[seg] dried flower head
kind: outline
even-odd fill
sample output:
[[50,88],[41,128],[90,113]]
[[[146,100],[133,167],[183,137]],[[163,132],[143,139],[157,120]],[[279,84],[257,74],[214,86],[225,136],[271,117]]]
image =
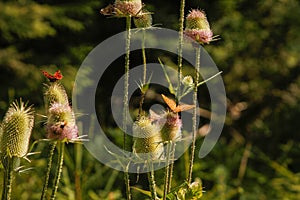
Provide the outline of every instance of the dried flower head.
[[150,153],[152,159],[157,159],[161,158],[163,151],[163,146],[161,137],[159,133],[159,130],[157,126],[151,122],[150,118],[149,118],[145,116],[140,116],[139,119],[134,122],[133,127],[133,134],[135,138],[133,149],[136,153]]
[[116,0],[114,4],[115,14],[115,16],[120,17],[129,16],[135,16],[139,14],[140,11],[141,13],[142,7],[142,1],[140,0]]
[[2,131],[0,138],[0,152],[2,158],[6,156],[13,157],[11,156],[19,157],[23,157],[27,154],[29,143],[30,138],[34,122],[34,111],[32,107],[25,104],[20,100],[20,103],[14,101],[10,106],[5,116],[1,127]]
[[78,130],[77,126],[75,122],[75,117],[73,112],[70,106],[65,104],[55,103],[54,102],[49,109],[46,130],[47,128],[47,138],[51,139],[55,139],[63,141],[70,141],[78,138]]

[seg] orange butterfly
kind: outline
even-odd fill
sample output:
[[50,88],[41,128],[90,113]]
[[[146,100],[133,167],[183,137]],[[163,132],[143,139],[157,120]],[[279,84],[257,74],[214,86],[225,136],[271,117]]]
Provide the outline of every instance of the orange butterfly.
[[174,113],[176,113],[191,109],[195,107],[194,105],[190,105],[186,104],[179,105],[177,106],[175,101],[169,98],[162,94],[161,95],[162,97],[165,102]]
[[57,70],[54,74],[55,75],[52,75],[46,71],[42,70],[43,75],[51,82],[57,82],[55,81],[60,80],[64,77],[63,76],[60,71],[61,70]]

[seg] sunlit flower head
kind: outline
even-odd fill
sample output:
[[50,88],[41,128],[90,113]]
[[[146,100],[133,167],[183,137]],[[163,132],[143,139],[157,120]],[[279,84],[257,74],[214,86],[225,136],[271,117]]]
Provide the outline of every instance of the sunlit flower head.
[[209,44],[212,40],[213,42],[214,38],[212,30],[211,31],[210,26],[205,14],[204,11],[196,9],[194,9],[190,11],[186,18],[186,27],[184,33],[184,34],[190,38],[194,41],[201,44]]
[[19,157],[23,157],[27,154],[31,133],[33,127],[34,121],[34,112],[32,107],[28,106],[21,101],[20,103],[16,102],[12,103],[5,116],[1,126],[0,141],[0,153],[2,158],[6,156],[12,157],[13,156]]
[[152,159],[157,159],[161,158],[163,151],[163,146],[161,136],[159,133],[159,130],[155,123],[153,124],[150,118],[146,116],[141,116],[136,120],[133,125],[133,136],[135,137],[134,142],[133,150],[137,153],[150,153]]
[[68,141],[76,139],[78,136],[78,129],[76,124],[75,123],[75,117],[73,112],[70,106],[68,105],[57,103],[53,103],[55,104],[52,104],[49,110],[47,125],[46,127],[47,131],[47,138],[51,139],[55,139],[64,141]]

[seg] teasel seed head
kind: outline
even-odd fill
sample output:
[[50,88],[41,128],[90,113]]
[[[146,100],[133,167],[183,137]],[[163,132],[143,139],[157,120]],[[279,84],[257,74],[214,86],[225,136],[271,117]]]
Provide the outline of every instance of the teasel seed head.
[[59,83],[58,82],[54,82],[49,85],[46,85],[46,89],[44,94],[47,104],[48,109],[52,104],[57,103],[67,105],[69,104],[68,97],[64,87]]
[[135,138],[133,149],[136,153],[150,153],[152,159],[158,159],[162,158],[163,150],[163,145],[161,135],[159,134],[159,130],[157,126],[151,122],[150,118],[145,116],[142,116],[134,122],[133,127],[133,135]]
[[152,18],[151,13],[150,13],[147,11],[143,10],[143,12],[135,17],[133,19],[134,23],[137,28],[148,28],[152,26]]
[[210,29],[210,26],[208,22],[205,14],[204,11],[199,10],[195,9],[192,9],[188,15],[187,14],[186,21],[186,29]]
[[64,141],[70,141],[77,138],[78,136],[78,130],[77,126],[75,122],[75,117],[74,113],[69,105],[58,103],[53,103],[49,109],[48,114],[47,127],[46,125],[47,133],[47,137],[48,139],[52,139]]
[[34,122],[34,111],[32,106],[28,106],[20,100],[20,102],[14,101],[10,106],[7,112],[4,117],[1,127],[0,142],[0,150],[1,158],[7,157],[18,157],[20,158],[26,156],[28,149],[31,134]]
[[157,122],[158,126],[161,127],[160,132],[162,138],[164,142],[170,141],[175,142],[180,140],[182,136],[181,127],[182,129],[182,121],[180,118],[178,113],[175,113],[171,111],[169,111],[162,115],[162,116]]
[[186,18],[186,27],[184,32],[186,36],[190,37],[191,38],[195,41],[201,44],[209,44],[214,38],[212,30],[211,31],[210,26],[205,14],[204,11],[196,9],[194,9],[190,11]]
[[115,0],[114,6],[115,10],[115,16],[120,17],[131,16],[135,16],[139,14],[140,11],[141,13],[142,7],[142,1],[140,0]]

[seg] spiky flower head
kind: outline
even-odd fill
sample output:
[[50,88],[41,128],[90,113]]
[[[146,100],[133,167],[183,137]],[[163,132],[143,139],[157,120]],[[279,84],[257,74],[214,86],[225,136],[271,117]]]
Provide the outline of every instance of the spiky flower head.
[[164,142],[168,141],[172,141],[175,142],[181,139],[181,135],[182,121],[180,118],[178,113],[175,113],[171,111],[167,111],[169,112],[164,113],[157,121],[158,126],[161,127],[160,132],[162,138]]
[[150,13],[147,11],[143,10],[143,12],[140,12],[142,13],[133,18],[135,26],[138,28],[148,28],[152,26],[152,18],[151,13]]
[[204,11],[195,9],[194,9],[190,11],[186,18],[186,29],[210,29],[210,26],[208,22],[205,14]]
[[150,153],[152,159],[157,159],[161,158],[163,151],[163,146],[161,136],[160,136],[158,127],[154,124],[152,124],[152,122],[150,118],[145,116],[142,116],[134,122],[133,127],[133,135],[135,138],[133,149],[136,153]]
[[139,14],[140,11],[141,13],[142,7],[142,1],[140,0],[115,0],[114,7],[115,12],[115,16],[120,17],[131,16],[135,16]]
[[30,138],[34,122],[34,111],[32,107],[25,104],[20,100],[20,102],[16,101],[11,104],[5,116],[1,126],[0,143],[0,149],[1,157],[3,158],[7,156],[10,157],[14,156],[19,158],[23,157],[27,154],[29,143]]
[[57,103],[53,103],[49,109],[46,130],[47,128],[47,138],[51,139],[55,139],[63,141],[68,141],[66,142],[76,139],[78,136],[78,130],[77,126],[75,122],[75,117],[73,112],[70,106],[65,104]]
[[209,23],[203,10],[194,9],[190,11],[186,18],[186,27],[184,32],[186,36],[190,37],[191,38],[195,41],[201,44],[209,44],[213,39],[213,32],[211,31]]
[[57,103],[68,105],[69,104],[68,99],[68,97],[64,87],[59,83],[58,82],[54,82],[49,85],[46,85],[45,93],[44,94],[47,103],[48,109],[52,104]]

